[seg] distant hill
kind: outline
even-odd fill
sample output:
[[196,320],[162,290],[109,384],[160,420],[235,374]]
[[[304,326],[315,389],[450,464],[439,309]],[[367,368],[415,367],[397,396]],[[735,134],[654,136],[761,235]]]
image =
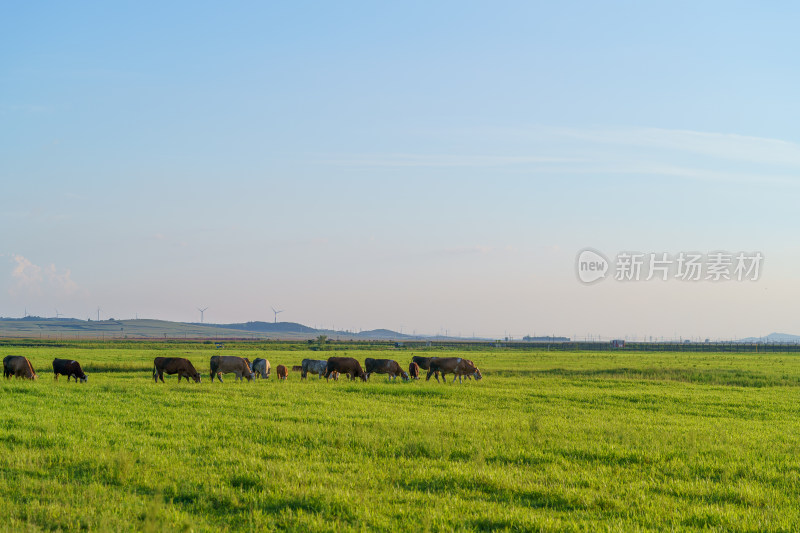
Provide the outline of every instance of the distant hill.
[[316,329],[298,323],[288,322],[271,323],[258,321],[229,324],[186,323],[146,319],[117,320],[113,319],[97,321],[68,318],[48,318],[27,316],[23,318],[0,318],[0,337],[22,338],[61,339],[67,340],[80,339],[120,338],[139,339],[191,338],[196,339],[220,339],[236,337],[258,339],[291,340],[304,340],[313,339],[320,335],[326,335],[331,338],[374,340],[395,340],[416,338],[385,329],[379,329],[357,333]]
[[383,340],[410,339],[414,337],[386,329],[375,329],[373,330],[363,331],[353,335],[356,338],[374,339]]
[[147,319],[125,320],[82,320],[70,318],[45,318],[28,316],[22,319],[0,318],[0,337],[59,339],[130,338],[212,338],[221,330],[192,324]]
[[279,333],[308,334],[316,334],[319,330],[297,323],[289,322],[283,322],[273,323],[258,321],[253,322],[232,324],[214,324],[209,326],[220,328],[256,332]]
[[800,343],[800,336],[790,334],[773,332],[766,336],[762,337],[750,337],[741,339],[737,342],[754,343],[758,342],[763,343],[771,343],[794,344]]

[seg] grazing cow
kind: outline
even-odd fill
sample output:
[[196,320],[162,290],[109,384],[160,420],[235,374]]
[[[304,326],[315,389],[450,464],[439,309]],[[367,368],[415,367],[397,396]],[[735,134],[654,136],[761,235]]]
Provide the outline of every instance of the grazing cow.
[[327,368],[327,360],[321,360],[303,359],[301,367],[301,379],[305,379],[309,373],[318,375],[318,378],[321,379],[326,372]]
[[[437,358],[433,357],[427,357],[413,356],[411,361],[418,365],[419,369],[426,370],[430,370],[430,362]],[[438,381],[439,372],[436,370],[435,375]]]
[[81,383],[87,382],[88,378],[77,361],[64,359],[55,358],[52,363],[54,375],[54,379],[57,380],[59,375],[66,375],[69,383],[70,378],[74,376],[76,384],[80,378]]
[[409,365],[409,376],[413,379],[419,379],[419,371],[420,369],[417,363],[413,362],[412,361]]
[[38,377],[33,369],[29,360],[23,356],[14,356],[8,355],[3,360],[3,369],[5,378],[10,378],[12,374],[17,378],[23,377],[22,378],[34,380]]
[[372,373],[385,374],[389,375],[390,379],[394,380],[397,376],[401,376],[404,381],[408,381],[409,377],[396,361],[388,359],[379,359],[367,358],[365,361],[365,367],[368,380]]
[[363,381],[366,381],[366,374],[363,370],[360,364],[356,359],[349,357],[330,357],[327,361],[325,376],[327,380],[333,372],[338,372],[341,374],[347,374],[350,380],[353,380],[358,377]]
[[[479,370],[470,360],[452,357],[450,358],[435,358],[430,362],[429,371],[426,378],[426,381],[430,379],[433,374],[437,371],[442,374],[442,381],[446,382],[445,374],[454,374],[453,383],[457,377],[460,383],[463,376],[473,375],[477,381],[483,378]],[[437,376],[437,382],[439,381]]]
[[277,375],[280,380],[286,380],[288,377],[288,372],[287,368],[283,365],[278,365],[276,368]]
[[164,381],[163,376],[164,372],[168,375],[178,374],[178,381],[180,384],[181,378],[186,378],[187,382],[191,379],[197,383],[201,383],[201,377],[189,360],[184,358],[158,357],[154,359],[153,377],[156,384],[159,380],[163,383]]
[[271,371],[271,366],[269,361],[265,359],[261,358],[256,358],[252,364],[252,369],[256,377],[258,378],[269,379]]
[[222,374],[231,373],[235,373],[235,380],[243,380],[243,377],[250,381],[254,379],[255,375],[247,359],[235,356],[213,356],[210,361],[211,375],[211,382],[216,377],[222,382]]

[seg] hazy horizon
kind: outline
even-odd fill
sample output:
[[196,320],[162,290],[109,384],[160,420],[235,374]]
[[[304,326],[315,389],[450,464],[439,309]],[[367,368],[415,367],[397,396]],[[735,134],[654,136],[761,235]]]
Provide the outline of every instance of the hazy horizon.
[[[205,323],[272,322],[274,306],[281,320],[340,330],[389,329],[406,333],[491,337],[531,335],[726,339],[800,332],[793,319],[800,288],[795,272],[800,254],[793,232],[800,189],[800,141],[794,53],[800,42],[793,24],[799,8],[795,4],[737,5],[719,2],[658,5],[576,2],[557,4],[412,3],[392,6],[353,2],[315,6],[236,3],[223,8],[182,2],[97,5],[80,2],[46,7],[23,4],[7,7],[0,34],[0,177],[4,185],[0,201],[0,314],[79,317],[151,318],[195,323],[206,306]],[[620,253],[759,252],[764,258],[757,281],[604,281],[586,286],[576,277],[576,255],[588,247],[612,257]]]

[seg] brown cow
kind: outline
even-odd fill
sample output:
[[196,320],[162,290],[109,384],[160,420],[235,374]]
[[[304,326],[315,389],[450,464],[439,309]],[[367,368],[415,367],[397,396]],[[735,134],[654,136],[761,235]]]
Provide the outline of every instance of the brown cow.
[[[419,369],[426,370],[430,370],[430,362],[436,357],[427,357],[413,356],[411,361],[418,365]],[[436,370],[435,375],[438,381],[439,374]]]
[[288,378],[288,372],[287,368],[283,365],[278,365],[276,368],[276,372],[278,377],[280,380],[284,380]]
[[479,370],[470,360],[452,357],[450,358],[435,358],[430,361],[429,370],[426,381],[437,371],[441,373],[443,382],[446,382],[445,374],[454,374],[453,383],[457,377],[460,383],[463,376],[470,375],[474,376],[477,381],[483,378]]
[[212,384],[215,376],[222,382],[222,374],[231,373],[235,373],[235,380],[242,380],[243,377],[250,381],[254,379],[255,375],[247,359],[235,356],[212,356],[210,360],[211,378]]
[[76,384],[79,379],[82,383],[86,382],[88,378],[77,361],[64,359],[55,358],[52,363],[54,375],[54,379],[57,380],[59,375],[66,375],[69,383],[70,378],[74,376]]
[[201,383],[201,377],[188,359],[179,358],[158,357],[154,359],[153,377],[155,382],[158,383],[159,379],[164,383],[163,374],[165,373],[169,375],[178,374],[178,381],[180,384],[181,378],[186,378],[188,383],[191,377],[197,383]]
[[38,377],[34,371],[29,360],[23,356],[14,356],[8,355],[3,360],[3,369],[5,378],[10,378],[12,374],[17,378],[23,377],[22,378],[34,380]]
[[409,365],[409,373],[408,371],[409,376],[413,379],[419,379],[419,371],[420,369],[417,363],[413,362],[412,361]]
[[338,372],[341,374],[347,374],[351,381],[357,377],[366,382],[366,374],[363,370],[360,364],[356,359],[349,357],[330,357],[327,361],[327,365],[325,374],[325,378],[328,379],[334,371]]
[[385,374],[389,375],[390,379],[394,380],[397,376],[401,376],[404,381],[408,381],[409,377],[396,361],[388,359],[379,359],[367,358],[365,361],[365,367],[368,380],[372,373]]

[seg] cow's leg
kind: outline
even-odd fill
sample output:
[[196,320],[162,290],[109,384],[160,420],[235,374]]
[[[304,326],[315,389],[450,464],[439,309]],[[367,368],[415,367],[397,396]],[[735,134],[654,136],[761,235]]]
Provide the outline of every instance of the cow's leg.
[[163,370],[160,370],[158,376],[161,382],[164,383],[163,374]]

